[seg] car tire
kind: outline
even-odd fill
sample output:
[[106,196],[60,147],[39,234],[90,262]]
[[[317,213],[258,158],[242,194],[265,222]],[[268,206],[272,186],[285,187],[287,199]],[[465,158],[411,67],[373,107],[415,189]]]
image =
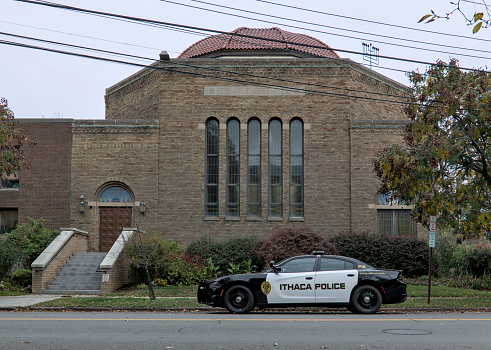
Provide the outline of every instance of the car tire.
[[231,287],[225,292],[224,297],[224,305],[229,312],[234,313],[246,313],[250,311],[254,308],[254,298],[253,294],[250,289],[244,286],[240,285],[236,285]]
[[350,311],[357,313],[368,314],[372,314],[377,312],[380,308],[382,304],[382,298],[381,294],[378,289],[370,285],[364,285],[356,288],[351,296]]

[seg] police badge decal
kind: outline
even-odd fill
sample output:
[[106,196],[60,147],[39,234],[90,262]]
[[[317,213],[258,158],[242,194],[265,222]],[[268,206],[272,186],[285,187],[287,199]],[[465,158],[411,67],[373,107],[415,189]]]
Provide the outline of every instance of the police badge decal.
[[268,281],[264,281],[261,285],[261,289],[264,294],[267,295],[268,295],[271,290],[271,285]]

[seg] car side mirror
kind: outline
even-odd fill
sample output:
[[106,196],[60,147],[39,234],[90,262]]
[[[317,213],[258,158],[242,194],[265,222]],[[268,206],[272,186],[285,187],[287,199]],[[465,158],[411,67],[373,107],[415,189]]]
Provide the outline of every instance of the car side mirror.
[[281,272],[281,268],[275,265],[274,261],[271,261],[270,263],[270,267],[272,268],[276,275],[277,274],[279,273],[277,272]]

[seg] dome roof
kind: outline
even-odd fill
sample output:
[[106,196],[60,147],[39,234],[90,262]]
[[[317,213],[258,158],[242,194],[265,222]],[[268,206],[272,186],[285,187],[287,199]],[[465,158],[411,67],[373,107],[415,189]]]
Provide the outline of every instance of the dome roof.
[[178,58],[191,58],[203,56],[209,56],[220,51],[234,52],[243,51],[252,51],[256,53],[265,52],[278,54],[293,53],[300,53],[303,57],[308,56],[332,58],[340,58],[337,54],[329,48],[329,46],[317,39],[307,35],[289,32],[276,27],[270,28],[254,28],[240,27],[228,34],[220,34],[207,37],[193,44],[180,54]]

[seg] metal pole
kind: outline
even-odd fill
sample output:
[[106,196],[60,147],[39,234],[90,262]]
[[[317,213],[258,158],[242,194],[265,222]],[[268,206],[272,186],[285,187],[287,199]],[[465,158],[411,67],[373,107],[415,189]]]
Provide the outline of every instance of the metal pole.
[[430,248],[429,266],[429,272],[428,289],[428,294],[427,303],[430,304],[431,286],[432,268],[432,258],[433,248]]

